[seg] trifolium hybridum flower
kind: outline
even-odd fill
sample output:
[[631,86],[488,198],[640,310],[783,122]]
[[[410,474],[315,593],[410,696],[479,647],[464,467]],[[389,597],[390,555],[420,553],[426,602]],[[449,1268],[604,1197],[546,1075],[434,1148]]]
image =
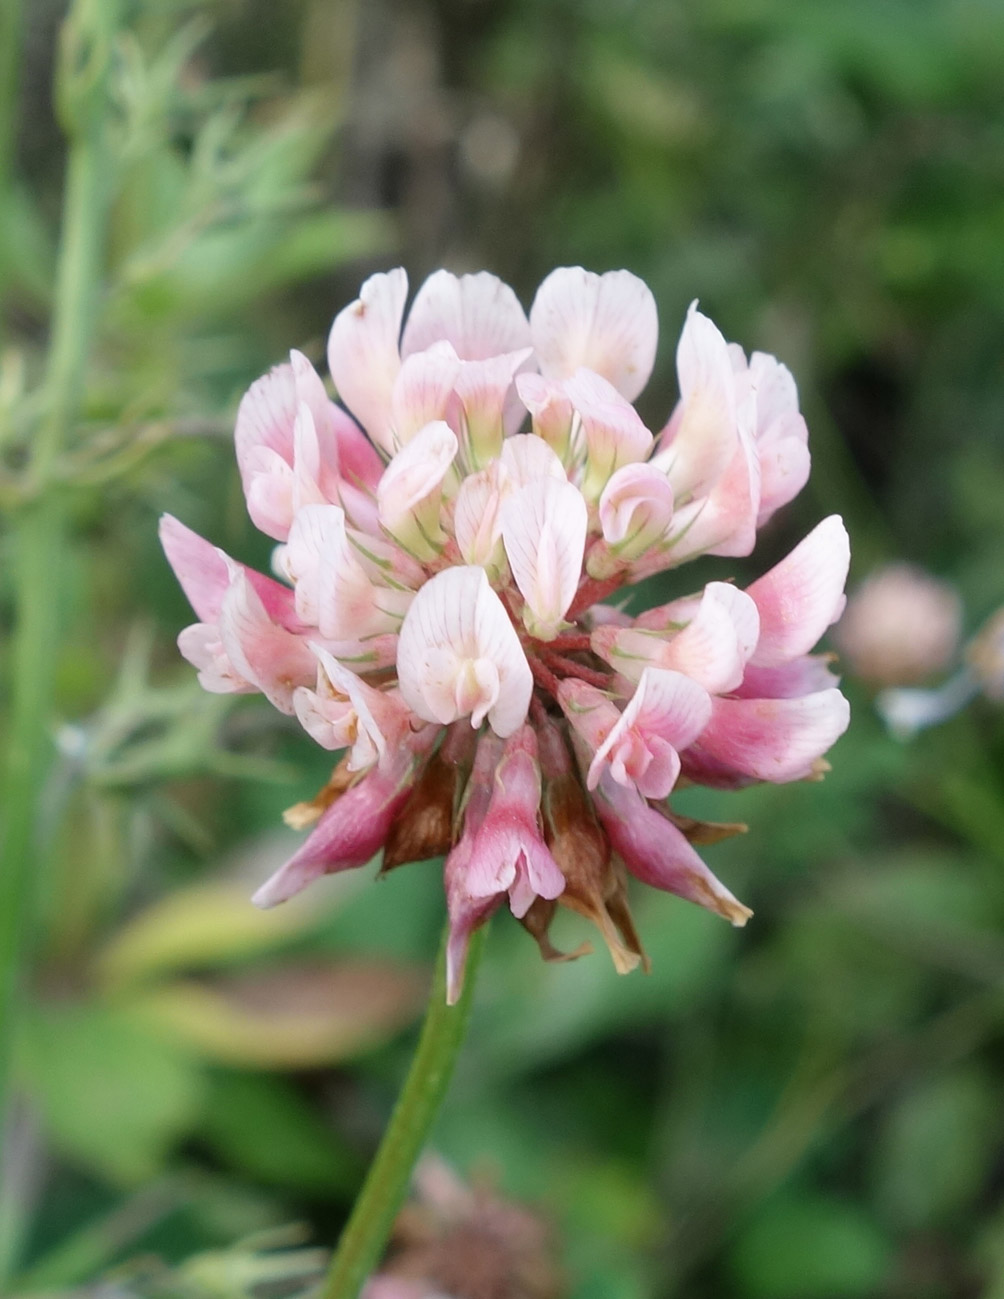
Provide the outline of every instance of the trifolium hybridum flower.
[[209,691],[261,692],[324,747],[343,754],[326,789],[293,812],[299,826],[316,823],[299,850],[254,896],[263,908],[280,903],[323,874],[361,866],[383,849],[385,867],[443,855],[450,925],[449,998],[458,997],[469,936],[505,901],[549,956],[557,956],[547,932],[557,904],[593,919],[622,972],[645,960],[627,905],[626,873],[743,924],[751,913],[711,872],[694,848],[728,831],[676,815],[666,801],[680,780],[722,788],[811,778],[825,768],[821,757],[848,725],[848,707],[824,658],[810,652],[843,608],[849,541],[839,517],[826,518],[783,561],[744,590],[720,580],[633,618],[606,599],[632,583],[701,555],[737,557],[752,552],[758,528],[802,488],[810,471],[806,429],[790,372],[769,354],[747,356],[693,305],[676,349],[680,399],[662,430],[649,430],[632,404],[651,375],[657,340],[657,308],[647,285],[630,273],[560,268],[544,279],[527,316],[511,289],[492,275],[435,273],[422,285],[405,319],[407,279],[403,269],[373,276],[333,323],[327,354],[338,405],[299,352],[251,386],[238,411],[235,448],[251,519],[276,542],[275,579],[248,569],[168,516],[161,526],[166,553],[200,621],[182,632],[179,645]]

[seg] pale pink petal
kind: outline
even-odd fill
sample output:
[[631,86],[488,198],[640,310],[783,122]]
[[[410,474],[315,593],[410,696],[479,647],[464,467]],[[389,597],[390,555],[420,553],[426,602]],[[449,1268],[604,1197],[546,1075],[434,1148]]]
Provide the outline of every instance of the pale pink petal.
[[454,391],[461,365],[452,347],[444,343],[410,356],[403,362],[393,387],[391,403],[391,436],[383,445],[385,450],[393,453],[405,446],[418,431],[431,422],[453,418],[457,402]]
[[417,593],[401,628],[398,653],[398,678],[403,699],[419,717],[445,725],[459,717],[471,715],[473,726],[479,726],[486,716],[493,730],[502,737],[511,734],[525,719],[532,691],[532,676],[514,627],[480,566],[449,567],[428,581]]
[[708,583],[690,623],[679,632],[668,637],[651,631],[607,626],[596,628],[591,637],[593,649],[628,680],[639,681],[644,667],[657,667],[684,673],[713,695],[736,690],[742,681],[745,666],[757,641],[759,622],[755,604],[745,593],[725,583]]
[[560,459],[562,463],[568,464],[577,451],[577,446],[573,444],[573,409],[562,382],[558,380],[549,380],[536,373],[523,373],[516,376],[515,385],[520,400],[532,416],[534,436],[544,441]]
[[337,641],[357,641],[397,630],[413,595],[409,590],[376,584],[364,568],[346,531],[344,512],[340,507],[328,505],[309,505],[298,511],[282,561],[286,572],[295,585],[297,612],[304,622],[318,627],[324,638]]
[[622,715],[607,693],[572,676],[560,681],[556,697],[567,720],[589,748],[591,754],[600,749],[620,720]]
[[522,349],[481,360],[462,362],[454,389],[463,410],[463,443],[466,455],[473,467],[483,466],[500,453],[505,435],[515,433],[525,417],[525,412],[514,387],[515,374],[531,360],[531,349]]
[[599,275],[577,267],[555,269],[540,285],[530,312],[530,327],[533,346],[545,378],[565,379],[583,366],[608,379],[626,399],[632,402],[646,385],[654,361],[658,330],[657,310],[651,291],[640,279],[624,269]]
[[199,682],[203,689],[211,693],[253,693],[258,691],[258,687],[240,675],[232,663],[223,645],[218,624],[214,621],[210,623],[199,622],[183,629],[177,639],[178,648],[184,658],[197,669]]
[[840,516],[833,515],[824,520],[782,561],[748,588],[748,594],[755,601],[760,617],[760,638],[751,662],[763,667],[779,665],[805,654],[813,648],[825,630],[839,618],[845,603],[843,592],[849,565],[849,538]]
[[611,475],[623,465],[644,460],[652,448],[653,438],[633,407],[605,378],[586,369],[579,369],[565,383],[565,391],[580,418],[587,456],[587,464],[582,490],[588,499],[597,500]]
[[292,693],[297,686],[309,684],[315,677],[315,659],[304,640],[274,623],[242,570],[235,567],[221,609],[219,623],[221,642],[228,658],[239,675],[259,688],[276,708],[287,714],[293,714]]
[[501,449],[500,462],[505,471],[504,482],[505,489],[513,491],[528,485],[538,479],[554,478],[560,481],[567,481],[567,475],[561,461],[548,444],[535,434],[517,434],[506,439]]
[[812,773],[814,764],[846,729],[849,722],[849,706],[843,695],[835,688],[798,698],[776,699],[718,699],[714,701],[712,718],[700,737],[700,748],[728,767],[761,780],[781,783],[806,777]]
[[594,799],[595,808],[615,852],[621,857],[629,871],[643,882],[696,903],[726,918],[735,926],[744,926],[751,913],[712,873],[677,827],[652,807],[634,790],[618,784],[605,772]]
[[402,268],[374,275],[363,284],[359,299],[341,311],[332,325],[327,348],[329,369],[339,397],[380,447],[388,449],[391,394],[400,367],[399,338],[407,288],[407,276]]
[[650,463],[624,465],[612,475],[602,492],[599,504],[599,515],[605,541],[630,558],[660,541],[667,533],[673,517],[674,492],[664,473]]
[[826,690],[839,685],[839,677],[830,669],[831,655],[804,655],[791,661],[774,667],[760,667],[751,663],[746,666],[743,682],[736,693],[741,697],[770,699],[793,698]]
[[317,642],[310,645],[318,660],[316,689],[301,687],[294,692],[293,701],[295,712],[303,727],[322,747],[332,750],[352,748],[349,764],[350,770],[362,770],[386,758],[390,749],[403,742],[409,730],[409,711],[396,693],[378,690],[363,681]]
[[377,497],[380,521],[389,534],[411,553],[422,559],[432,559],[445,540],[439,520],[443,482],[458,452],[458,439],[446,422],[438,421],[425,425],[392,459],[379,483]]
[[608,736],[596,751],[588,771],[588,788],[596,788],[603,767],[609,766],[615,780],[622,784],[634,783],[644,797],[666,798],[676,781],[680,766],[677,752],[693,743],[710,720],[712,707],[709,693],[692,679],[678,672],[650,668],[644,671],[635,693]]
[[401,349],[403,357],[423,350],[442,340],[448,341],[463,360],[481,360],[522,349],[530,345],[530,328],[523,310],[511,288],[495,276],[486,271],[457,277],[444,269],[431,275],[420,288],[410,311],[403,335]]
[[485,567],[498,565],[504,558],[500,544],[502,529],[501,517],[502,493],[499,488],[498,462],[487,469],[465,477],[462,482],[455,501],[453,524],[455,540],[465,564]]
[[532,635],[548,641],[556,635],[575,595],[581,572],[588,521],[587,509],[581,493],[570,482],[547,477],[535,481],[511,495],[502,508],[502,537],[514,579],[526,602],[524,621]]

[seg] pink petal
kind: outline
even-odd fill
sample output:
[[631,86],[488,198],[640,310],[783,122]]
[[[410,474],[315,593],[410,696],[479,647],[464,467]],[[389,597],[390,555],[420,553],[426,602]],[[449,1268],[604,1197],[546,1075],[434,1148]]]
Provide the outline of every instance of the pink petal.
[[513,625],[480,567],[449,567],[429,580],[417,593],[401,627],[398,651],[398,678],[403,699],[418,716],[444,725],[470,713],[473,725],[479,726],[485,715],[496,734],[505,737],[517,729],[526,717],[533,685],[531,672]]
[[776,666],[805,654],[813,648],[827,627],[837,620],[844,607],[843,592],[849,565],[849,540],[840,516],[833,515],[823,521],[782,561],[748,588],[748,593],[756,603],[760,617],[760,638],[751,662],[759,666]]
[[[638,748],[649,751],[651,757],[657,760],[657,771],[643,770],[639,776],[624,768],[632,776],[640,792],[647,797],[664,798],[668,796],[679,773],[679,762],[675,752],[693,743],[711,719],[712,705],[708,692],[690,678],[678,672],[650,668],[644,671],[635,693],[606,739],[596,751],[588,771],[588,788],[595,789],[604,765],[615,765],[621,747],[636,739]],[[671,759],[664,747],[670,745]]]
[[159,528],[160,539],[166,555],[185,594],[201,621],[208,623],[217,621],[233,568],[241,568],[262,601],[271,619],[292,630],[302,630],[294,612],[293,592],[275,580],[242,565],[238,565],[223,552],[170,515],[161,516]]
[[448,341],[462,360],[481,360],[526,348],[530,343],[530,326],[512,288],[487,271],[456,277],[444,269],[431,274],[418,291],[403,334],[401,350],[403,357],[423,350],[442,340]]
[[372,859],[383,845],[392,821],[407,800],[416,774],[416,748],[422,748],[423,741],[416,739],[413,745],[401,745],[396,752],[394,762],[387,767],[377,767],[339,797],[322,815],[315,828],[299,849],[251,898],[255,906],[267,909],[289,899],[318,877],[362,866]]
[[649,806],[635,790],[619,785],[606,773],[594,798],[594,806],[614,850],[623,860],[628,870],[643,882],[696,903],[726,918],[735,926],[743,926],[752,913],[734,897],[708,868],[678,829],[666,818]]
[[402,268],[372,276],[363,284],[359,299],[341,311],[333,323],[328,342],[328,364],[338,395],[378,445],[384,448],[389,446],[389,421],[392,389],[400,367],[398,342],[407,290],[407,276]]
[[839,685],[839,677],[831,671],[829,665],[833,656],[823,654],[802,656],[789,662],[773,667],[763,667],[747,664],[742,685],[736,692],[740,697],[768,699],[792,698],[819,692]]
[[581,573],[588,522],[587,507],[579,490],[566,480],[546,476],[511,494],[502,508],[502,538],[515,582],[527,603],[530,617],[524,612],[524,621],[532,635],[548,641],[556,635],[575,595]]
[[378,511],[381,523],[392,536],[399,538],[408,549],[423,557],[432,557],[424,552],[445,541],[439,525],[439,506],[442,484],[458,452],[458,439],[446,422],[436,421],[426,425],[394,456],[384,473],[377,490]]
[[712,719],[700,736],[700,748],[728,767],[761,780],[782,783],[810,776],[814,764],[846,729],[849,722],[849,704],[837,689],[829,689],[803,697],[782,699],[718,699],[714,701]]
[[527,364],[532,355],[528,348],[491,357],[481,361],[462,362],[454,389],[464,411],[464,451],[473,467],[482,466],[500,453],[505,435],[515,433],[525,417],[525,412],[514,388],[514,380],[518,371]]
[[608,272],[601,276],[578,267],[556,269],[540,285],[530,312],[530,328],[533,345],[544,377],[562,379],[570,377],[582,366],[608,379],[627,400],[633,401],[645,386],[653,367],[658,331],[656,304],[650,290],[641,280],[626,270]]
[[219,622],[220,638],[227,655],[239,675],[259,688],[280,711],[291,715],[293,711],[292,694],[297,686],[309,684],[315,678],[315,659],[308,646],[301,637],[287,631],[273,622],[244,572],[235,568],[229,588],[222,603]]

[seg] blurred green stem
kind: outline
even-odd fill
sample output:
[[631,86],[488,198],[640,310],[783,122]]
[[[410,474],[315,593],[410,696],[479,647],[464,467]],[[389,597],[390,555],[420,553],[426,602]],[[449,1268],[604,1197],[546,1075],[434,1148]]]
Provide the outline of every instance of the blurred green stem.
[[[9,198],[11,187],[20,77],[22,10],[21,0],[4,0],[0,5],[0,222],[7,222],[10,207]],[[5,285],[9,260],[9,232],[0,226],[0,291]]]
[[411,1174],[444,1099],[466,1031],[477,970],[484,941],[484,929],[472,935],[467,961],[464,989],[456,1006],[446,1005],[446,952],[449,930],[447,926],[441,944],[426,1017],[414,1059],[378,1151],[342,1235],[320,1299],[355,1299],[381,1257],[407,1190]]
[[[38,837],[41,796],[50,757],[49,724],[62,618],[65,523],[62,498],[52,486],[55,465],[77,418],[92,335],[100,281],[108,199],[110,161],[105,147],[108,73],[114,5],[77,0],[66,22],[57,90],[61,95],[70,138],[50,348],[45,384],[45,413],[34,440],[27,476],[35,492],[16,522],[13,553],[14,625],[11,654],[11,700],[2,802],[6,813],[0,833],[0,1098],[0,1142],[6,1135],[10,1072],[24,950],[34,908],[32,882],[38,870]],[[3,1184],[0,1188],[0,1289],[15,1260],[24,1211],[17,1188]]]

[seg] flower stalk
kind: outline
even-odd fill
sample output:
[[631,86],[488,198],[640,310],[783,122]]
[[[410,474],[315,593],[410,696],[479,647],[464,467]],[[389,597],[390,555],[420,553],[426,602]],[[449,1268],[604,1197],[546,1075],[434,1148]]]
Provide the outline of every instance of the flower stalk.
[[468,953],[463,991],[455,1005],[446,1004],[447,950],[449,931],[447,926],[440,948],[427,1013],[412,1064],[375,1158],[343,1232],[321,1293],[321,1299],[355,1299],[379,1260],[407,1191],[411,1175],[444,1099],[464,1039],[469,1019],[476,973],[484,941],[484,928],[472,937]]

